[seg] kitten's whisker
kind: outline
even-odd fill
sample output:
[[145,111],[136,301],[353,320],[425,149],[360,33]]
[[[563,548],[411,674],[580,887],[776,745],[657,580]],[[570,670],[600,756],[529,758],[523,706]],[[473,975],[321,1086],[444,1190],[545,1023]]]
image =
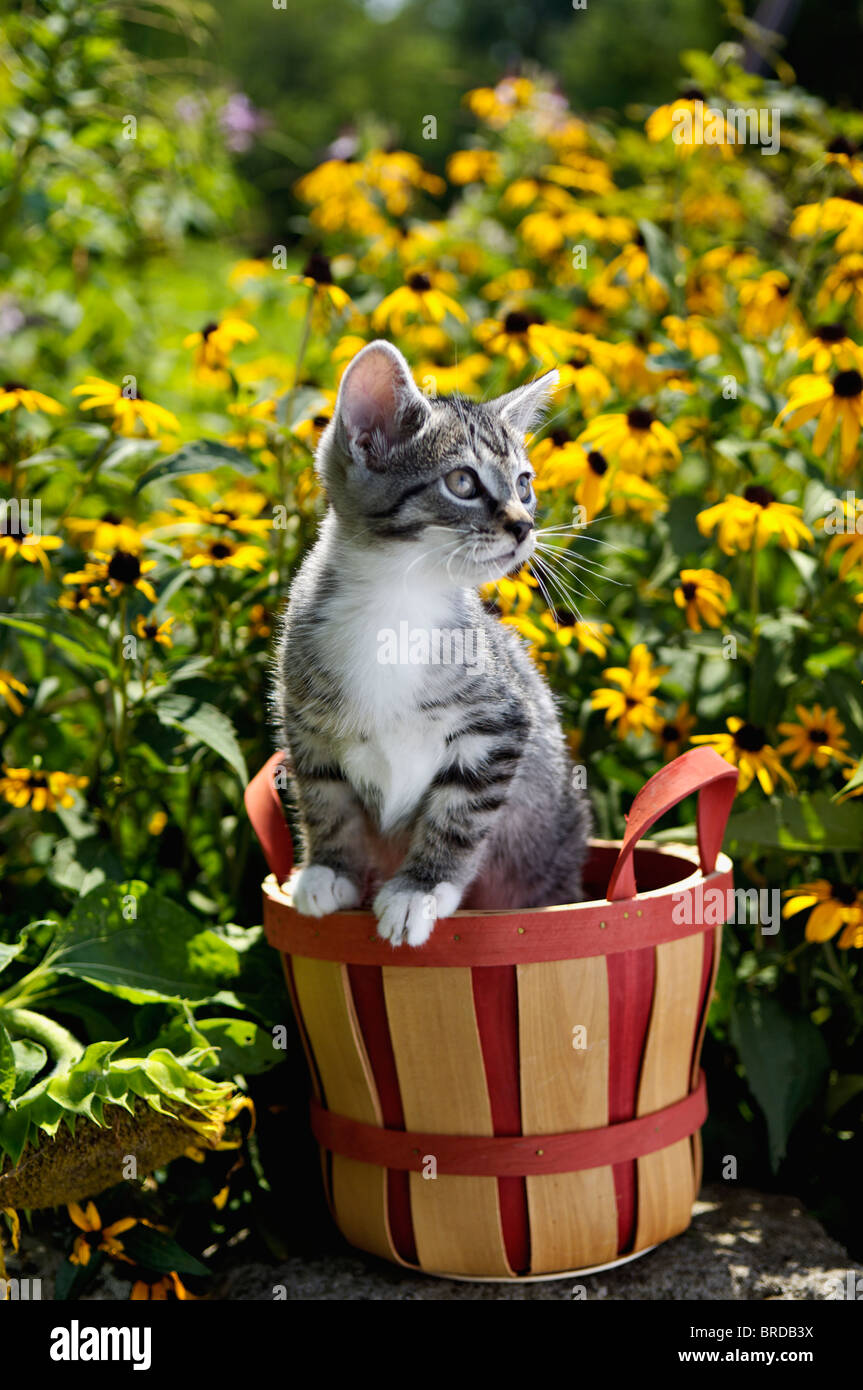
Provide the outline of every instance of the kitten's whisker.
[[566,572],[567,580],[555,572],[547,560],[542,560],[548,575],[553,575],[561,592],[567,589],[567,582],[577,587],[579,594],[589,595],[598,605],[601,601],[598,596],[580,576]]
[[[542,561],[537,560],[547,581],[563,598],[565,607],[573,612],[580,623],[584,620],[576,602],[575,597],[559,577],[553,575],[546,565]],[[556,627],[558,621],[556,611],[554,614]]]
[[610,576],[604,566],[595,566],[579,559],[569,554],[547,546],[537,545],[536,549],[541,551],[546,558],[546,562],[550,563],[552,557],[571,571],[577,571],[585,573],[602,582],[612,584],[618,587],[622,587],[622,581],[618,581]]
[[533,555],[527,563],[537,581],[538,586],[548,609],[551,613],[555,624],[555,630],[558,626],[558,622],[556,612],[556,607],[544,585],[540,570],[532,568],[534,563],[538,566],[542,563]]

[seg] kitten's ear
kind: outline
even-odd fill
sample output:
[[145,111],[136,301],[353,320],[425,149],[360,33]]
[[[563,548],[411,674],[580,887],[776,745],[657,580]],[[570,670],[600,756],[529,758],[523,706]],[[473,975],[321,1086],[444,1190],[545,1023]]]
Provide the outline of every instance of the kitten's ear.
[[365,346],[350,363],[341,381],[334,417],[341,442],[352,459],[378,472],[385,468],[388,453],[395,444],[418,432],[429,417],[431,407],[414,382],[407,363],[397,348],[382,339]]
[[529,432],[542,418],[548,406],[550,398],[559,380],[559,372],[554,369],[535,379],[488,403],[488,408],[497,413],[500,418],[518,434],[523,435]]

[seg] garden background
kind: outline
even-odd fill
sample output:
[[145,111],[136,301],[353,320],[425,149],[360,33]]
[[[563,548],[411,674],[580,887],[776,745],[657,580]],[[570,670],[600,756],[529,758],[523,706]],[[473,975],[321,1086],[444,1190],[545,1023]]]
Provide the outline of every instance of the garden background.
[[[704,1053],[712,1110],[705,1132],[705,1173],[800,1196],[854,1255],[863,1253],[861,996],[863,792],[863,499],[857,500],[863,397],[863,118],[857,109],[853,6],[779,5],[791,39],[784,45],[733,3],[602,4],[378,3],[91,3],[35,0],[4,8],[0,54],[0,490],[9,503],[0,532],[0,1202],[9,1246],[23,1219],[66,1250],[57,1296],[76,1296],[109,1261],[138,1297],[206,1295],[211,1273],[243,1250],[283,1255],[325,1242],[313,1148],[305,1134],[304,1075],[276,964],[257,927],[263,863],[242,810],[243,784],[271,752],[265,708],[270,642],[279,605],[322,511],[311,460],[342,370],[366,340],[385,334],[405,351],[423,390],[494,395],[554,364],[562,376],[551,419],[530,444],[547,536],[536,567],[484,595],[524,635],[557,691],[576,758],[585,764],[600,836],[619,837],[632,795],[664,760],[700,738],[741,767],[741,785],[727,840],[741,887],[784,890],[784,917],[773,935],[751,921],[730,926]],[[781,113],[781,146],[674,143],[675,112],[701,120],[704,104]],[[104,1140],[106,1116],[143,1159],[120,1183]],[[95,1185],[108,1188],[95,1204],[74,1200]]]

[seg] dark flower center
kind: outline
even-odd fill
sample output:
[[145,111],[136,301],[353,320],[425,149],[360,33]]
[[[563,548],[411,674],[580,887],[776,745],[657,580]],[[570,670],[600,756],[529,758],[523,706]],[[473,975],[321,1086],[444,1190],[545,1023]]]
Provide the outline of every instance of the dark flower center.
[[10,520],[7,515],[3,533],[16,542],[21,543],[28,533],[21,525],[20,520],[16,521]]
[[2,390],[9,392],[19,391],[28,389],[24,383],[17,381],[5,381],[2,386]]
[[746,500],[766,509],[775,501],[775,496],[768,488],[758,485],[750,485],[745,490],[743,495]]
[[569,610],[561,608],[555,608],[554,612],[557,622],[564,626],[573,626],[577,620],[575,614]]
[[206,341],[213,332],[217,330],[218,326],[218,322],[212,321],[204,326],[201,330],[201,336]]
[[573,357],[569,360],[567,365],[571,366],[576,370],[580,370],[589,364],[589,358],[585,355],[581,354]]
[[508,334],[513,335],[519,335],[525,333],[530,325],[531,321],[527,314],[521,311],[511,311],[506,316],[503,322],[503,331]]
[[407,281],[408,287],[417,292],[429,291],[432,287],[430,278],[425,273],[415,273],[410,276]]
[[863,189],[855,188],[835,195],[842,200],[851,202],[857,204],[863,204]]
[[101,519],[102,523],[113,525],[120,525],[122,518],[117,514],[109,511],[104,514]]
[[682,587],[682,591],[686,600],[690,601],[696,598],[697,592],[696,584],[690,581],[683,584]]
[[831,884],[831,897],[840,903],[844,906],[850,906],[855,903],[857,895],[857,891],[852,885],[846,884]]
[[144,624],[144,630],[145,636],[151,640],[155,638],[158,632],[158,625],[154,623]]
[[231,547],[221,542],[216,542],[211,547],[210,553],[214,559],[224,559],[230,556],[232,553]]
[[652,412],[643,408],[633,408],[627,414],[627,422],[631,430],[641,431],[645,431],[649,430],[655,418]]
[[597,477],[601,477],[607,472],[608,464],[602,453],[595,450],[588,452],[587,461],[588,465],[591,470]]
[[313,417],[312,423],[315,428],[323,428],[330,423],[330,417],[324,414],[320,414]]
[[645,247],[646,243],[643,233],[639,231],[633,239],[633,244],[642,249]]
[[330,261],[326,256],[319,252],[312,252],[308,259],[302,273],[305,278],[309,278],[320,284],[327,285],[333,283]]
[[824,343],[838,343],[843,341],[847,336],[845,326],[841,323],[818,325],[814,330],[814,336]]
[[47,776],[41,772],[33,772],[28,780],[28,784],[31,789],[42,788],[48,788],[49,784]]
[[833,388],[834,394],[842,399],[849,399],[859,396],[863,390],[863,376],[855,368],[837,373],[833,380]]
[[850,140],[842,134],[833,139],[826,148],[826,153],[833,154],[852,156],[856,153],[856,148]]
[[569,441],[571,436],[566,429],[560,428],[552,431],[549,436],[556,448],[562,447]]
[[628,708],[633,708],[637,706],[638,702],[635,698],[630,696],[625,696],[625,706]]
[[821,745],[829,742],[829,736],[827,730],[823,728],[813,728],[808,731],[808,736],[811,742],[816,745]]
[[669,722],[664,724],[660,732],[660,741],[670,744],[679,741],[681,735],[679,730],[674,724]]
[[744,723],[734,735],[734,741],[738,749],[748,752],[756,753],[761,751],[766,743],[766,735],[764,729],[749,723]]
[[791,290],[790,284],[780,285],[782,284],[776,286],[776,290],[775,291],[778,298],[785,298],[790,294]]
[[116,550],[108,563],[108,577],[122,584],[133,584],[140,578],[141,572],[140,562],[138,556],[123,550]]
[[698,88],[693,86],[684,90],[681,95],[681,100],[694,101],[698,100],[705,101],[704,93]]

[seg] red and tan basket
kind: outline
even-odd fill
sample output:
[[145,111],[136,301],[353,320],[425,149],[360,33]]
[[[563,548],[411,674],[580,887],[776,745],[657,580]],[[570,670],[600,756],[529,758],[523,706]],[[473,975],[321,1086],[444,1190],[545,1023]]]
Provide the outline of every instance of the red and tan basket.
[[[623,842],[594,842],[585,878],[593,899],[573,905],[512,912],[460,912],[439,923],[425,947],[395,949],[378,938],[370,911],[342,912],[321,920],[299,916],[281,887],[292,866],[291,840],[272,778],[283,757],[275,754],[247,788],[247,807],[273,873],[264,883],[264,925],[269,942],[280,951],[312,1078],[311,1124],[320,1147],[332,1216],[349,1242],[388,1260],[435,1275],[506,1280],[587,1272],[630,1259],[687,1228],[701,1176],[700,1128],[708,1110],[699,1058],[720,950],[721,927],[701,921],[706,890],[733,888],[731,861],[719,852],[736,785],[736,771],[710,748],[699,748],[682,755],[648,781],[632,805]],[[637,843],[659,817],[696,791],[698,849]]]

